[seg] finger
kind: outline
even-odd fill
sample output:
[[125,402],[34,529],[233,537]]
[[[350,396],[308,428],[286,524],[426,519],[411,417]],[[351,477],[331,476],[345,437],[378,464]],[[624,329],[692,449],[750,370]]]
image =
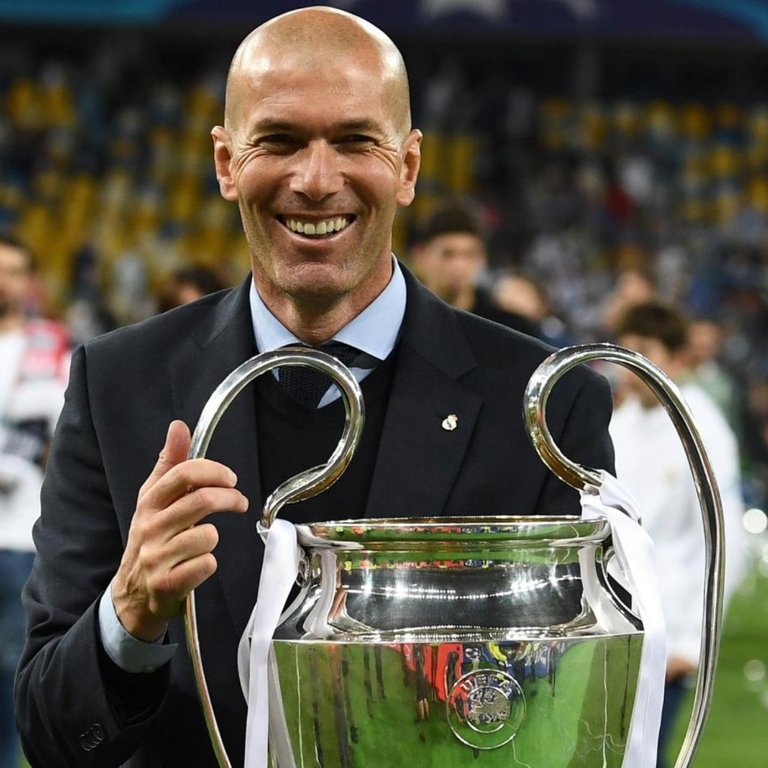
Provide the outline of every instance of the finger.
[[142,507],[159,511],[171,506],[174,502],[195,491],[207,488],[220,488],[231,489],[236,485],[237,477],[234,472],[221,463],[207,459],[192,459],[170,468],[166,473],[157,479],[151,487],[147,489],[140,499]]
[[160,595],[175,598],[182,586],[172,580],[168,581],[169,575],[177,566],[188,560],[192,560],[202,555],[212,552],[218,543],[219,537],[217,529],[213,524],[208,523],[184,530],[162,545],[142,554],[142,564],[147,571],[154,574],[151,579],[151,588]]
[[[158,563],[157,553],[164,551],[166,545],[182,532],[190,528],[209,515],[218,512],[245,512],[248,507],[248,499],[236,489],[225,489],[206,486],[182,497],[163,509],[155,509],[144,506],[142,512],[134,515],[131,525],[131,537],[141,544],[141,550],[146,549],[154,562],[144,564],[145,568],[153,569]],[[167,568],[173,565],[164,558],[162,562]]]
[[184,600],[190,591],[197,588],[217,571],[217,562],[215,556],[209,552],[183,561],[167,572],[165,581],[166,593],[179,601]]
[[[218,512],[227,512],[244,513],[248,508],[248,499],[236,489],[212,487],[209,486],[197,489],[182,497],[166,508],[153,515],[150,524],[156,527],[158,540],[169,540],[183,531],[195,525],[201,520],[211,514]],[[149,530],[150,536],[155,532]],[[159,532],[166,531],[164,536]]]
[[139,498],[172,468],[186,460],[191,442],[191,435],[188,427],[183,421],[175,420],[169,424],[164,445],[161,450],[154,468],[141,488],[139,494]]

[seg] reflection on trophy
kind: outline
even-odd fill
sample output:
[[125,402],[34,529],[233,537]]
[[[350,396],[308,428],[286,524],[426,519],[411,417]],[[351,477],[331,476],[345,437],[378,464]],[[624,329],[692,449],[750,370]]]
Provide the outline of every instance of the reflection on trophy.
[[[623,767],[633,722],[645,702],[638,701],[646,626],[608,572],[617,557],[612,526],[606,518],[516,517],[512,498],[509,517],[482,517],[482,510],[468,510],[467,517],[370,519],[297,525],[298,542],[304,552],[299,569],[300,596],[280,619],[270,646],[269,756],[273,767],[372,768],[404,765],[563,768]],[[707,713],[718,646],[722,573],[722,527],[718,493],[701,441],[674,383],[642,357],[609,344],[561,350],[547,359],[531,378],[523,407],[528,429],[540,457],[561,479],[581,490],[600,488],[601,474],[571,463],[551,441],[544,416],[546,400],[557,379],[568,369],[587,360],[605,359],[630,367],[656,391],[679,430],[696,482],[707,541],[708,571],[702,656],[693,714],[676,768],[690,765]],[[320,353],[294,350],[258,356],[237,369],[212,396],[195,431],[191,456],[203,456],[212,432],[223,411],[243,387],[262,372],[281,365],[307,364],[335,377],[348,410],[343,436],[329,463],[306,471],[277,489],[266,503],[262,524],[268,531],[283,505],[319,493],[342,473],[361,434],[363,408],[357,383],[341,363]],[[209,699],[197,642],[193,593],[187,603],[188,640],[212,741],[221,766],[230,766]]]

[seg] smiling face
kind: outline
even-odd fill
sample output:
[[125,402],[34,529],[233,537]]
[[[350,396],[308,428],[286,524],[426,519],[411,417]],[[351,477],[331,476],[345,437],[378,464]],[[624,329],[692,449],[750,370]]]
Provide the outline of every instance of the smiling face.
[[369,304],[385,287],[391,275],[391,231],[396,208],[412,202],[419,161],[420,132],[410,130],[406,82],[398,53],[347,14],[311,9],[285,15],[254,32],[241,47],[230,72],[227,93],[226,128],[216,127],[213,132],[217,173],[223,197],[238,203],[251,254],[254,279],[264,302],[284,322],[296,313],[302,316],[336,314],[343,324]]

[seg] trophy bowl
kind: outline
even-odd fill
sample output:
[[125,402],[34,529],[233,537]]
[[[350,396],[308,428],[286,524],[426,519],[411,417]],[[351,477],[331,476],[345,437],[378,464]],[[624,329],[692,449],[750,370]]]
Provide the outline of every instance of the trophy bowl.
[[420,766],[514,766],[621,765],[634,699],[643,635],[640,622],[612,593],[607,576],[609,525],[604,521],[538,517],[471,517],[464,518],[364,520],[299,526],[298,536],[307,554],[302,598],[273,635],[273,657],[280,704],[270,702],[270,738],[277,766],[313,764],[320,753],[326,766],[397,766],[410,760]]

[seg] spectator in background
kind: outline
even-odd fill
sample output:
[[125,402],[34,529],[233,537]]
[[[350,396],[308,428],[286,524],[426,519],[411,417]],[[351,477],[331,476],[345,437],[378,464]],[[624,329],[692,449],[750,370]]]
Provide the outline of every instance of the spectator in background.
[[487,265],[487,255],[483,228],[480,218],[472,205],[462,200],[451,200],[438,207],[429,218],[411,254],[412,265],[417,275],[426,286],[446,302],[456,307],[530,335],[537,335],[537,326],[520,314],[509,312],[499,307],[488,290],[479,284],[481,276]]
[[616,333],[616,326],[618,322],[628,310],[639,304],[652,300],[656,294],[656,287],[654,278],[650,270],[644,267],[635,265],[620,269],[616,278],[613,291],[609,294],[601,309],[599,321],[601,332],[610,336]]
[[[689,678],[697,670],[702,622],[705,543],[697,496],[682,444],[665,410],[648,387],[633,374],[622,369],[620,381],[625,391],[611,421],[610,429],[616,453],[617,477],[626,484],[638,500],[643,522],[655,542],[668,640],[666,687],[659,748],[659,767],[664,765],[664,750]],[[680,388],[690,407],[712,464],[722,498],[726,532],[726,562],[725,595],[728,600],[744,573],[745,541],[741,522],[743,503],[740,489],[739,460],[736,439],[719,409],[701,388],[692,383],[686,383]],[[687,362],[687,328],[685,319],[676,309],[657,301],[636,304],[617,320],[616,333],[619,344],[646,356],[676,382],[684,381]]]
[[735,381],[720,362],[720,356],[723,344],[723,330],[713,320],[706,318],[698,318],[690,322],[688,331],[689,371],[692,381],[702,388],[720,408],[733,430],[738,434],[740,429],[739,400]]
[[15,726],[12,685],[15,671],[24,643],[25,623],[20,598],[21,589],[31,570],[34,554],[32,527],[40,512],[39,496],[48,445],[62,404],[68,369],[68,341],[66,333],[60,325],[36,319],[28,320],[25,310],[33,272],[31,256],[21,243],[9,237],[0,234],[0,402],[0,768],[19,768],[21,753]]
[[493,297],[500,307],[508,312],[525,317],[536,328],[535,335],[555,347],[562,347],[575,342],[564,323],[552,313],[548,292],[540,282],[531,276],[519,272],[507,271],[498,276],[493,285]]
[[209,294],[214,293],[227,287],[213,269],[203,266],[190,266],[181,268],[175,271],[168,282],[161,291],[159,303],[159,311],[163,312],[188,303]]
[[765,506],[768,501],[768,377],[764,371],[750,383],[746,393],[746,416],[744,421],[743,442],[747,468],[748,484],[748,502]]

